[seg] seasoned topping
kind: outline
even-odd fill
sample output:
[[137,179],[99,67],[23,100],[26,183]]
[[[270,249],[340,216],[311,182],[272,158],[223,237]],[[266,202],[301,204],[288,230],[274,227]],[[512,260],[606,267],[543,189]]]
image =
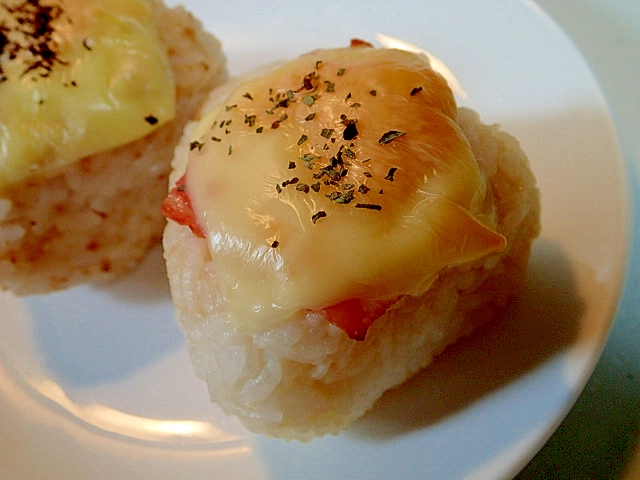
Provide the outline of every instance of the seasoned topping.
[[[303,150],[298,158],[310,172],[313,179],[323,181],[298,184],[299,178],[286,179],[276,185],[276,190],[280,195],[287,186],[295,185],[295,190],[305,194],[322,192],[326,198],[339,205],[350,205],[357,194],[366,195],[371,189],[361,181],[356,190],[356,184],[348,182],[350,162],[359,161],[356,144],[359,133],[358,126],[358,119],[341,112],[336,118],[336,127],[317,126],[300,135],[296,143],[298,147],[306,147],[311,138],[318,135],[328,141],[321,144],[316,143],[308,147],[308,152]],[[224,116],[213,120],[211,129],[225,127],[225,134],[231,134],[232,130],[228,126],[232,123],[232,118],[226,118],[227,113],[235,109],[243,110],[244,126],[253,127],[260,123],[266,123],[271,130],[279,129],[284,122],[289,119],[288,111],[295,108],[300,108],[304,105],[313,111],[304,117],[304,121],[314,120],[319,112],[315,111],[317,102],[326,102],[328,97],[335,97],[336,85],[341,83],[338,77],[344,76],[346,68],[338,66],[335,78],[326,79],[319,70],[325,63],[321,60],[317,60],[314,65],[316,70],[304,74],[295,88],[279,89],[272,87],[266,88],[261,92],[254,87],[251,93],[244,92],[241,97],[245,102],[228,104],[224,107]],[[397,131],[387,131],[379,141],[383,145],[407,133]],[[202,140],[191,141],[191,150],[201,150],[207,141],[206,134],[201,136]],[[361,201],[358,207],[376,211],[382,210],[379,205]],[[266,102],[268,106],[264,111],[265,115],[259,113],[259,107],[254,106],[254,100]],[[298,167],[297,161],[289,159],[287,167],[290,171]],[[362,106],[361,102],[349,103],[345,111]],[[398,169],[392,168],[383,179],[393,181],[393,173]],[[210,140],[217,142],[223,141],[219,137],[211,136]],[[363,170],[364,177],[372,178],[372,173]],[[344,101],[349,101],[354,97],[350,91]],[[317,219],[317,212],[310,215],[314,224]],[[227,155],[231,154],[234,145],[229,144]],[[255,133],[261,133],[264,126],[260,125]],[[278,115],[276,121],[269,117]],[[319,88],[325,84],[324,92]],[[372,159],[368,158],[361,163],[368,162]],[[242,128],[239,133],[247,133]],[[253,107],[258,113],[254,113]]]
[[[195,216],[216,259],[216,275],[224,284],[232,314],[249,322],[268,324],[286,311],[317,310],[353,298],[369,298],[374,301],[422,293],[444,267],[479,258],[504,248],[504,238],[494,231],[495,216],[484,179],[464,135],[456,123],[456,107],[449,87],[421,56],[395,50],[377,50],[359,42],[353,47],[312,53],[238,85],[236,90],[202,119],[193,132],[185,183]],[[228,135],[218,135],[221,123],[230,131]],[[233,146],[233,156],[226,155]]]
[[[3,81],[8,79],[5,75],[5,64],[17,58],[23,58],[21,77],[31,73],[44,77],[48,76],[56,64],[65,66],[68,62],[59,57],[59,42],[54,39],[55,25],[63,14],[62,6],[56,4],[46,5],[38,0],[25,0],[14,4],[0,4],[0,75]],[[82,44],[87,47],[86,41]]]
[[156,31],[154,13],[148,0],[109,0],[97,1],[63,0],[4,0],[0,5],[0,188],[10,182],[19,180],[36,168],[60,165],[140,138],[169,121],[174,115],[175,90],[166,54]]

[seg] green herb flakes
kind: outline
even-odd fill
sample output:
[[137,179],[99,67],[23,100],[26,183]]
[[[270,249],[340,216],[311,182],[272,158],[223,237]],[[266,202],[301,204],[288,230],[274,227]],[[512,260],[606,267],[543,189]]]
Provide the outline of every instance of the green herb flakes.
[[346,126],[345,130],[343,132],[343,137],[346,141],[350,141],[354,139],[358,136],[358,129],[355,120],[348,120]]
[[366,203],[357,203],[354,208],[366,209],[380,211],[382,210],[382,206],[378,204]]
[[327,215],[325,211],[319,211],[314,214],[313,214],[311,218],[313,223],[315,224],[318,220],[322,218],[327,217]]
[[406,135],[406,132],[392,130],[383,134],[379,140],[378,139],[378,143],[384,145],[389,143],[400,137]]
[[363,194],[367,194],[370,190],[371,189],[364,184],[360,184],[358,187],[358,192]]
[[345,192],[339,192],[335,191],[328,194],[326,196],[329,200],[333,201],[339,204],[349,204],[354,198],[354,190],[349,190]]
[[333,135],[335,131],[334,129],[330,128],[323,128],[321,131],[321,136],[327,139],[330,139]]
[[190,144],[190,150],[192,151],[196,149],[199,150],[201,150],[204,145],[204,143],[197,141],[192,141]]
[[393,167],[391,168],[390,168],[387,174],[384,179],[389,181],[392,182],[394,181],[394,176],[396,172],[398,169],[397,167]]
[[296,190],[299,191],[303,192],[306,194],[308,194],[310,190],[310,187],[306,184],[302,183],[300,183],[295,186]]

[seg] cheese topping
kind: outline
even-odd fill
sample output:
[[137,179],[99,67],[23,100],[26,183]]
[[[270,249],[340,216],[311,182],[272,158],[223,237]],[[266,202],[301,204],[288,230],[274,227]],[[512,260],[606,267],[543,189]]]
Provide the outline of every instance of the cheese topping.
[[506,239],[495,231],[495,212],[485,179],[456,120],[456,106],[450,89],[423,57],[408,52],[358,47],[316,51],[240,84],[228,98],[200,121],[192,136],[185,185],[197,221],[207,239],[218,282],[228,300],[229,312],[238,324],[256,328],[266,327],[299,310],[320,310],[351,298],[382,300],[425,293],[442,269],[484,257],[505,248]]
[[174,117],[175,89],[169,64],[157,33],[153,10],[148,0],[10,0],[0,5],[0,186],[22,179],[29,171],[44,166],[56,166],[136,140]]

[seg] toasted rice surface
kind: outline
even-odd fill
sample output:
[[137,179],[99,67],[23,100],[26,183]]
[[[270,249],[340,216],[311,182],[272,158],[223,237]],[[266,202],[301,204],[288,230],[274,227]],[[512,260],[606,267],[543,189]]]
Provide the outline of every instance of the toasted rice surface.
[[199,21],[182,7],[168,8],[160,1],[153,0],[158,19],[159,36],[166,49],[175,80],[177,92],[176,118],[142,139],[120,147],[81,159],[58,170],[40,169],[22,181],[0,192],[0,286],[22,295],[62,289],[79,283],[109,280],[134,268],[160,240],[165,223],[160,207],[164,197],[174,148],[181,136],[184,126],[195,113],[210,91],[226,79],[226,67],[219,41],[204,31]]
[[[429,364],[443,349],[491,318],[517,292],[525,274],[532,241],[539,233],[539,193],[526,156],[516,139],[495,126],[483,125],[475,111],[462,108],[458,111],[459,121],[487,178],[498,212],[498,231],[508,239],[508,250],[476,262],[442,271],[432,289],[420,298],[405,297],[372,325],[365,341],[356,342],[348,338],[345,332],[331,324],[319,313],[306,313],[266,332],[242,333],[231,321],[225,310],[225,299],[219,293],[211,257],[205,240],[193,236],[188,228],[169,221],[164,236],[165,257],[178,320],[187,340],[197,375],[207,383],[211,398],[228,414],[236,415],[252,431],[289,439],[309,440],[315,436],[338,433],[367,411],[385,391],[401,383]],[[186,153],[174,159],[173,179],[183,174],[186,164]]]

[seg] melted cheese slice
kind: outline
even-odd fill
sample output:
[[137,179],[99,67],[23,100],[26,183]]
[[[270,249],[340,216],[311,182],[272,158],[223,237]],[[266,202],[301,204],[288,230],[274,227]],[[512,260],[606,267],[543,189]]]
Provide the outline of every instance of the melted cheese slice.
[[174,117],[175,87],[165,51],[159,40],[153,11],[148,0],[86,0],[48,1],[42,0],[38,2],[8,2],[9,6],[23,5],[12,13],[7,6],[0,11],[0,19],[8,40],[0,57],[3,80],[0,84],[0,186],[22,179],[31,171],[43,166],[57,166],[124,144],[142,137]]
[[456,106],[449,88],[423,57],[397,50],[380,50],[362,46],[343,49],[316,51],[240,84],[230,96],[203,118],[193,133],[185,183],[197,220],[206,235],[217,278],[235,322],[253,329],[266,327],[296,311],[321,309],[351,298],[384,299],[423,294],[443,269],[479,259],[505,248],[506,239],[495,231],[495,212],[484,177],[464,135],[456,123]]

